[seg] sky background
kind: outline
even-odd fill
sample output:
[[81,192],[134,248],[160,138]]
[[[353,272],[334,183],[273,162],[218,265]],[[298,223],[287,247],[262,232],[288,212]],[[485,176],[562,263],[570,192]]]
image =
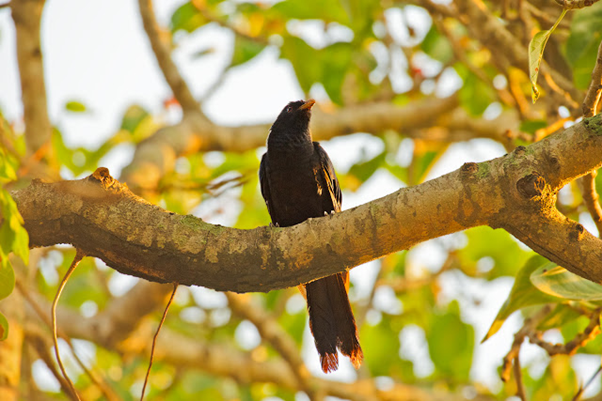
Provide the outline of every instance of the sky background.
[[[172,96],[157,65],[143,29],[135,0],[109,0],[101,1],[55,0],[47,2],[42,24],[42,42],[50,119],[61,131],[68,146],[97,147],[119,129],[123,112],[132,104],[140,104],[165,124],[176,122],[180,116],[179,110],[165,110],[163,103]],[[303,95],[288,61],[278,59],[278,49],[269,47],[253,60],[228,72],[222,86],[204,104],[204,112],[216,123],[230,125],[272,122],[288,100],[302,99]],[[229,60],[233,36],[225,29],[212,25],[178,39],[173,58],[197,98],[202,98]],[[443,300],[459,299],[465,320],[475,326],[477,343],[483,337],[510,290],[513,280],[505,277],[492,282],[466,278],[462,273],[451,271],[440,276]],[[8,120],[22,127],[22,110],[16,58],[14,26],[7,7],[0,10],[0,109]],[[514,332],[520,328],[521,318],[515,313],[493,338],[475,348],[472,378],[486,384],[494,391],[501,385],[496,369],[510,347]],[[486,140],[473,140],[453,145],[428,176],[433,178],[454,170],[466,162],[478,162],[505,155],[502,145]],[[381,141],[362,133],[333,139],[323,144],[338,170],[345,171],[360,158],[378,154],[383,146]],[[444,256],[439,247],[460,247],[465,239],[462,232],[419,245],[410,250],[409,263],[414,274],[439,270]],[[355,193],[344,192],[344,210],[398,190],[403,184],[387,172],[379,171]],[[401,355],[414,361],[418,376],[428,376],[434,367],[424,359],[428,352],[422,329],[409,325],[401,333]],[[378,267],[377,261],[352,269],[351,275],[358,298],[368,291]],[[532,374],[542,374],[549,358],[540,349],[527,343],[522,347],[521,360],[524,367],[532,361]],[[115,176],[131,159],[133,147],[119,146],[100,162]],[[223,295],[208,289],[179,289],[180,296],[193,295],[199,304],[203,302],[226,304]],[[153,2],[160,25],[167,26],[172,13],[183,0],[162,0]],[[575,366],[582,380],[587,379],[599,364],[599,357],[582,355]],[[304,357],[311,371],[317,375],[321,373],[310,336],[306,329],[304,347]],[[222,224],[233,224],[238,210],[233,200],[238,194],[233,190],[223,196],[232,201],[232,212],[208,220]],[[375,306],[384,310],[398,307],[393,293],[384,290],[377,293]],[[34,364],[34,373],[43,387],[56,388],[44,365]],[[334,380],[352,380],[356,374],[346,359],[341,369],[328,377]],[[114,293],[122,293],[136,281],[118,274],[112,285]],[[238,341],[250,347],[258,337],[252,326],[237,334]],[[319,45],[320,38],[312,34],[312,23],[295,26],[310,43]],[[85,104],[89,112],[78,114],[65,111],[65,103],[74,100]],[[195,213],[207,217],[224,199],[205,202]],[[430,23],[428,17],[417,13],[417,24],[425,33]],[[412,152],[412,141],[405,139],[399,158]],[[213,48],[212,54],[198,58],[193,55],[206,48]],[[317,88],[310,94],[319,101],[324,98],[323,91]],[[597,381],[585,394],[598,393],[600,385]],[[289,306],[293,308],[305,307],[299,298]],[[550,340],[562,341],[560,335],[551,334]],[[451,76],[449,89],[459,83]],[[398,88],[405,84],[401,75],[396,84]],[[64,179],[73,178],[65,171]],[[586,223],[591,233],[596,230]],[[395,24],[395,14],[389,18]],[[337,35],[346,35],[342,29]]]

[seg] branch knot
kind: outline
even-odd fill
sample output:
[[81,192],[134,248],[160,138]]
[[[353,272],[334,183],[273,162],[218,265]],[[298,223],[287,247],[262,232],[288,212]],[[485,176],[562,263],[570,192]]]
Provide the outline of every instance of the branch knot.
[[532,199],[542,195],[546,185],[545,179],[537,173],[533,173],[523,177],[519,179],[516,185],[518,191],[521,196],[526,199]]
[[578,241],[582,239],[584,235],[585,231],[585,229],[582,224],[577,223],[574,230],[570,231],[569,236],[570,240],[573,241]]

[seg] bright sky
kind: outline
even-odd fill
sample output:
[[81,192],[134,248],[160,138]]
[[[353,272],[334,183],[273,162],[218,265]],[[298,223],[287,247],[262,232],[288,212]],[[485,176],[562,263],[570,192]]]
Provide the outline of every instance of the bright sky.
[[[54,0],[47,2],[42,27],[42,38],[49,111],[52,121],[62,131],[68,145],[96,147],[118,129],[125,109],[132,104],[140,104],[168,123],[178,119],[178,113],[165,113],[162,102],[171,96],[157,65],[142,27],[135,0],[107,0],[100,2],[73,0]],[[269,48],[254,60],[229,72],[222,86],[206,104],[204,110],[214,122],[230,125],[259,122],[270,123],[287,102],[303,96],[288,62],[278,59],[278,49]],[[200,98],[213,83],[230,56],[232,36],[222,28],[210,26],[181,39],[173,56],[194,94]],[[491,283],[467,279],[459,272],[448,272],[442,277],[443,295],[446,299],[458,298],[465,313],[464,320],[475,325],[477,342],[481,339],[510,290],[513,281],[507,277]],[[22,113],[16,56],[14,28],[8,7],[0,10],[0,108],[9,121],[19,121]],[[496,370],[512,341],[512,335],[520,326],[520,318],[515,314],[495,337],[476,346],[472,377],[494,389],[501,385]],[[432,178],[456,169],[468,161],[479,162],[503,155],[505,151],[501,146],[487,140],[474,140],[468,143],[454,144],[430,174]],[[363,155],[377,154],[381,143],[367,135],[358,134],[336,139],[324,144],[336,167],[345,170]],[[345,193],[344,207],[349,208],[385,195],[398,189],[403,184],[387,173],[378,171],[357,193]],[[422,357],[428,353],[422,330],[416,327],[407,327],[401,334],[402,345],[401,354],[415,362],[418,375],[429,375],[432,368]],[[446,239],[438,239],[415,247],[410,253],[410,258],[416,269],[437,270],[444,258],[432,244]],[[121,146],[101,162],[116,176],[121,168],[128,164],[133,149]],[[375,262],[352,270],[352,279],[359,295],[368,290],[368,283],[379,265]],[[155,8],[160,24],[167,26],[171,13],[183,0],[155,0]],[[545,366],[547,358],[538,348],[525,344],[522,355],[523,367],[530,361],[539,361],[539,366]],[[304,356],[312,372],[321,374],[311,339],[306,338]],[[591,373],[600,359],[595,356],[592,360],[583,357],[577,367],[582,378]],[[71,99],[84,103],[90,111],[83,114],[66,113],[64,106]],[[355,374],[348,363],[328,378],[338,380],[351,380]],[[43,382],[49,380],[42,364],[36,364],[35,370]],[[379,294],[384,307],[394,305],[391,294]],[[208,47],[215,48],[212,54],[199,58],[191,56]],[[451,241],[462,241],[463,234],[456,234]],[[588,393],[598,392],[599,385],[590,387]],[[320,98],[320,90],[311,95]],[[482,301],[475,306],[475,299]]]

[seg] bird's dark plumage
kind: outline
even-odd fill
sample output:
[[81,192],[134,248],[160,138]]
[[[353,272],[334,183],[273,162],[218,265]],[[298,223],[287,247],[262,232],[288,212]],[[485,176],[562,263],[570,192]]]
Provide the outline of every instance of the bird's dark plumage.
[[[263,155],[259,171],[261,190],[273,223],[281,227],[295,225],[309,218],[319,217],[341,210],[342,198],[340,187],[332,164],[327,154],[318,142],[312,142],[309,125],[314,100],[290,102],[282,111],[272,126],[267,141],[267,152]],[[344,272],[312,282],[300,288],[306,297],[310,321],[310,326],[321,361],[323,372],[335,371],[338,367],[337,347],[344,355],[349,356],[354,366],[358,368],[363,358],[354,317],[347,295],[349,281],[348,273]]]

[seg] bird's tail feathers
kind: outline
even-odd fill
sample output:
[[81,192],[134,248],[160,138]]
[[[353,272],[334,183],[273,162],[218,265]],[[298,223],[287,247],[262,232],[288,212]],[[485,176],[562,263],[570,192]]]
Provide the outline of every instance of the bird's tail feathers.
[[322,370],[326,373],[338,370],[338,361],[337,348],[345,355],[349,357],[355,368],[359,368],[364,357],[359,342],[355,321],[347,295],[346,284],[346,272],[318,280],[306,285],[306,291],[311,330],[315,341],[316,347],[320,355]]
[[335,283],[333,279],[333,286],[336,286],[334,291],[330,291],[331,304],[333,309],[336,323],[338,344],[337,345],[341,353],[349,357],[354,367],[358,369],[362,362],[363,358],[363,353],[359,341],[355,319],[351,307],[348,297],[346,283],[348,273],[344,272],[331,277],[336,279]]

